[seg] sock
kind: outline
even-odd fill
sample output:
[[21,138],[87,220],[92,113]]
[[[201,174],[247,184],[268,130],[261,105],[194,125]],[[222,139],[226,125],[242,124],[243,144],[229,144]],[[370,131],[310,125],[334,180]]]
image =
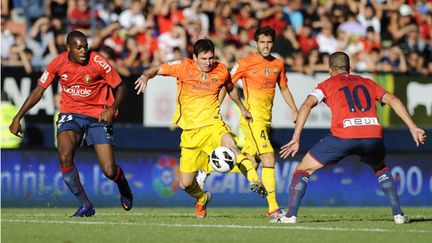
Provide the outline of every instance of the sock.
[[206,193],[203,192],[199,186],[196,180],[194,179],[192,184],[188,187],[185,188],[184,191],[193,197],[197,199],[198,202],[203,203],[206,201],[207,197],[206,198]]
[[240,153],[241,154],[237,154],[237,165],[243,175],[247,178],[249,182],[255,182],[259,181],[259,177],[257,172],[255,168],[253,167],[252,163],[244,154]]
[[117,173],[116,177],[112,180],[117,184],[120,194],[123,196],[127,198],[131,198],[132,197],[132,193],[127,180],[121,167],[120,166],[116,166],[117,170]]
[[279,206],[276,199],[276,187],[275,172],[274,174],[275,169],[271,167],[263,167],[262,170],[262,182],[268,193],[267,200],[269,208],[268,212],[272,212],[280,208],[279,207]]
[[398,215],[396,214],[404,215],[403,211],[401,210],[399,201],[399,197],[397,193],[396,186],[394,179],[388,167],[385,167],[381,170],[376,172],[376,175],[381,188],[388,199],[389,199],[392,210],[393,215]]
[[92,203],[89,200],[80,181],[79,174],[74,164],[70,166],[65,168],[61,168],[62,176],[65,183],[73,194],[75,195],[81,205],[85,205],[84,204],[88,207],[92,207]]
[[290,196],[287,217],[296,216],[297,216],[297,212],[303,197],[307,188],[307,185],[310,174],[305,171],[301,170],[296,170],[294,173],[291,184],[290,189]]

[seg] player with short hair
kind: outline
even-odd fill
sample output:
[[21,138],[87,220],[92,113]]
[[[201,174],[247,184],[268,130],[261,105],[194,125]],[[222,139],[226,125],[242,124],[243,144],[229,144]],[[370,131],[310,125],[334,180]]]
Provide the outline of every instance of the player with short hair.
[[417,127],[404,105],[398,98],[381,87],[372,80],[358,75],[350,74],[350,63],[349,56],[343,52],[335,52],[330,57],[329,68],[330,78],[321,83],[310,93],[300,109],[293,136],[290,142],[284,145],[280,152],[282,158],[286,158],[290,155],[294,156],[299,151],[300,135],[311,109],[321,102],[325,102],[329,107],[332,113],[331,133],[325,137],[313,147],[308,152],[297,167],[291,182],[288,212],[285,216],[270,222],[291,223],[297,223],[297,213],[301,200],[305,193],[310,175],[325,166],[336,163],[350,155],[359,155],[363,162],[371,166],[375,173],[382,190],[390,202],[395,224],[402,224],[406,222],[405,214],[401,209],[394,179],[389,168],[384,162],[385,154],[385,147],[383,141],[383,127],[379,124],[375,100],[385,104],[389,104],[396,113],[408,126],[413,139],[417,146],[425,143],[426,139],[425,131]]
[[[88,198],[80,181],[79,174],[74,162],[74,156],[83,139],[90,145],[94,146],[100,165],[105,176],[117,184],[121,197],[121,205],[126,210],[130,210],[133,205],[133,196],[123,171],[115,162],[113,148],[114,143],[112,121],[118,114],[118,108],[126,92],[126,87],[116,70],[112,68],[108,60],[97,52],[88,50],[88,44],[86,36],[80,31],[71,31],[66,38],[67,52],[62,53],[51,62],[38,81],[38,85],[30,94],[15,117],[9,128],[12,133],[18,136],[22,133],[20,122],[22,118],[42,97],[44,92],[58,76],[62,87],[60,112],[57,123],[57,129],[58,151],[62,175],[67,186],[79,201],[81,205],[73,216],[77,217],[90,216],[95,214],[94,206]],[[112,89],[116,90],[114,95]]]
[[275,168],[276,160],[269,136],[270,125],[272,116],[272,109],[276,86],[279,86],[282,95],[292,112],[292,121],[295,122],[298,111],[290,91],[287,84],[288,83],[283,62],[270,54],[272,50],[275,38],[275,30],[268,26],[264,26],[257,29],[254,34],[254,38],[256,42],[256,52],[238,61],[231,71],[231,77],[234,84],[240,80],[242,81],[243,93],[245,106],[251,113],[254,119],[251,123],[240,117],[240,128],[245,136],[245,143],[242,150],[257,168],[259,161],[262,161],[262,181],[268,193],[267,199],[268,205],[268,216],[274,218],[280,217],[285,213],[279,207],[276,197],[276,189]]
[[180,187],[188,194],[196,199],[196,217],[205,218],[207,214],[206,206],[210,200],[211,193],[204,193],[196,181],[195,176],[198,170],[208,163],[209,156],[215,148],[222,145],[232,149],[237,155],[237,164],[246,174],[247,178],[250,182],[250,188],[262,196],[266,196],[266,192],[260,181],[257,173],[250,160],[240,152],[236,145],[231,131],[222,119],[220,112],[220,105],[218,97],[220,91],[224,86],[233,100],[240,109],[245,119],[252,120],[251,115],[240,100],[238,92],[231,81],[229,72],[226,66],[216,61],[214,53],[214,45],[210,39],[200,39],[193,45],[193,59],[186,58],[182,60],[172,61],[150,69],[145,72],[137,79],[135,88],[138,94],[142,93],[147,85],[148,80],[158,75],[177,77],[177,103],[173,123],[183,129],[181,137],[180,178]]

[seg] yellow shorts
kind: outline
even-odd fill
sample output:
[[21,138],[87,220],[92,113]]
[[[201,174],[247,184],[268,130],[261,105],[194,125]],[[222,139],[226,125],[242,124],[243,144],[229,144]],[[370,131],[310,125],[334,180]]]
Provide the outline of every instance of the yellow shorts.
[[242,121],[240,125],[240,129],[242,130],[245,136],[245,143],[243,147],[242,152],[257,157],[262,154],[271,152],[275,152],[271,144],[269,137],[270,125],[266,125],[261,123],[256,123],[252,122],[248,123],[246,121]]
[[180,167],[179,171],[187,173],[193,173],[198,171],[199,169],[207,167],[209,156],[216,147],[221,146],[222,138],[225,134],[229,133],[233,134],[229,127],[221,120],[215,123],[215,124],[195,129],[183,130],[181,137],[180,147],[181,147]]

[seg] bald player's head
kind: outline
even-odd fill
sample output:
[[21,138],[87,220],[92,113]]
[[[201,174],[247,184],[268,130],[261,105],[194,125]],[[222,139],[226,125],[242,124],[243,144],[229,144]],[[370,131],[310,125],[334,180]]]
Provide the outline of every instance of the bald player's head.
[[342,52],[336,52],[330,55],[329,63],[329,66],[331,70],[331,73],[332,75],[344,72],[348,72],[349,74],[350,68],[350,61],[349,57],[346,53]]

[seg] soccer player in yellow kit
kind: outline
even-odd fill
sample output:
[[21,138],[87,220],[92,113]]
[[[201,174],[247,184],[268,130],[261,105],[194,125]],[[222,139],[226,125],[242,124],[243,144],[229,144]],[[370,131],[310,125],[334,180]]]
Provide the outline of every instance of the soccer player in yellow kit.
[[[255,168],[259,167],[257,162],[262,161],[262,181],[268,193],[267,199],[268,203],[268,216],[272,218],[277,218],[284,215],[283,210],[279,208],[276,197],[275,161],[274,151],[269,138],[269,132],[272,114],[272,108],[276,85],[280,88],[282,96],[292,111],[292,121],[295,123],[298,111],[288,86],[283,62],[271,55],[271,52],[275,38],[275,30],[266,26],[257,29],[254,35],[257,47],[257,52],[246,57],[238,61],[231,71],[231,75],[233,83],[242,80],[245,107],[249,110],[253,117],[253,122],[248,122],[242,117],[240,121],[240,128],[245,135],[245,144],[242,150],[254,164]],[[207,175],[201,174],[213,171],[211,167],[205,167],[204,172],[200,171],[198,178],[203,188]]]
[[251,114],[244,106],[235,87],[231,81],[230,75],[226,66],[215,61],[214,46],[210,39],[200,39],[193,45],[193,60],[187,58],[162,64],[158,67],[151,68],[142,74],[135,82],[135,88],[138,94],[143,93],[149,79],[157,75],[172,76],[177,78],[177,103],[173,123],[183,129],[180,144],[181,149],[180,166],[180,186],[184,191],[197,200],[195,204],[197,218],[204,218],[207,214],[206,208],[212,194],[203,192],[196,180],[195,176],[199,169],[207,165],[209,156],[217,146],[227,146],[237,154],[237,165],[245,174],[250,183],[250,189],[263,197],[267,194],[252,163],[237,147],[231,131],[221,118],[220,111],[220,104],[218,98],[221,89],[225,88],[230,96],[240,109],[245,120],[252,120]]

